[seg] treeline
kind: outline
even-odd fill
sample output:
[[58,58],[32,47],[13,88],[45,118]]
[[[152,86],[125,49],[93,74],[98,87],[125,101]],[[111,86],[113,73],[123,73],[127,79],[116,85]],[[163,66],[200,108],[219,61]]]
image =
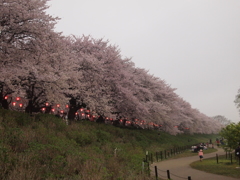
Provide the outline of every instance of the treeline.
[[[48,8],[46,0],[32,1],[34,0],[19,0],[15,1],[7,0],[1,2],[0,21],[0,68],[1,72],[0,81],[0,104],[4,108],[24,111],[28,113],[37,112],[41,112],[45,107],[50,113],[52,108],[58,106],[60,112],[66,112],[69,119],[74,119],[77,111],[82,108],[89,110],[95,115],[116,119],[127,118],[130,120],[138,119],[150,123],[162,125],[164,131],[174,134],[183,132],[186,130],[191,133],[218,133],[222,126],[219,122],[192,108],[190,104],[177,95],[174,89],[163,80],[150,74],[144,69],[136,67],[131,59],[122,57],[118,48],[101,39],[95,39],[89,36],[64,36],[60,33],[54,32],[54,27],[58,19],[47,14],[45,10]],[[18,102],[16,98],[20,98]]]

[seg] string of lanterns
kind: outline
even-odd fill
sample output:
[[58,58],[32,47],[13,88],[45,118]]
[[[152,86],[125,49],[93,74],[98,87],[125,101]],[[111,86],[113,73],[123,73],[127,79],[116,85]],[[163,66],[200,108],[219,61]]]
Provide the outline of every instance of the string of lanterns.
[[[115,120],[112,118],[107,117],[103,117],[105,122],[105,123],[114,124],[114,121],[119,121],[119,124],[123,124],[126,126],[128,126],[135,125],[143,128],[147,126],[150,127],[161,129],[163,128],[163,125],[161,125],[151,122],[148,123],[143,120],[135,119],[131,120],[133,121],[128,120],[128,118],[124,118],[119,120]],[[45,103],[45,107],[42,107],[41,110],[42,113],[46,113],[47,112],[47,108],[51,108],[50,109],[49,113],[56,115],[57,115],[60,117],[65,117],[66,120],[69,109],[69,105],[67,104],[66,103],[65,108],[61,108],[61,104],[51,105],[47,102]],[[82,120],[86,119],[95,122],[99,116],[92,114],[91,114],[89,109],[81,108],[75,112],[75,120]],[[20,109],[20,111],[24,111],[25,106],[24,101],[25,99],[20,97],[16,97],[13,102],[10,103],[11,105],[17,109]],[[5,96],[4,99],[7,100],[9,99],[9,96]],[[184,128],[181,129],[189,130],[191,128],[186,127]],[[179,126],[175,124],[174,128],[178,128],[179,130]]]

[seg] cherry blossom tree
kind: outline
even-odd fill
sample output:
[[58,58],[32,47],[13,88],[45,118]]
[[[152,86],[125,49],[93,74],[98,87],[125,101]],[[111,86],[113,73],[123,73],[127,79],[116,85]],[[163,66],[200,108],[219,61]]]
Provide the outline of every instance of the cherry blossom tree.
[[0,4],[1,9],[0,14],[0,42],[1,40],[0,50],[1,64],[5,64],[18,61],[18,58],[13,58],[12,54],[19,53],[23,51],[37,52],[39,50],[43,48],[45,40],[49,38],[49,30],[53,30],[54,26],[56,23],[57,18],[54,18],[44,12],[48,7],[46,4],[48,0],[2,0]]
[[[108,91],[108,87],[106,87],[105,82],[103,76],[104,73],[103,62],[99,61],[98,57],[99,51],[103,50],[95,45],[98,42],[94,42],[90,37],[77,37],[71,36],[73,37],[68,37],[68,41],[69,51],[73,57],[69,62],[73,65],[69,68],[69,72],[71,72],[70,78],[66,82],[70,87],[65,93],[66,96],[72,99],[71,110],[71,115],[73,115],[79,108],[84,107],[91,109],[93,111],[103,114],[107,111],[108,113],[110,110],[108,104],[109,99],[106,93]],[[105,46],[103,42],[101,46]]]
[[[4,0],[1,4],[2,11],[0,12],[1,22],[1,28],[0,39],[1,43],[0,48],[0,54],[1,58],[0,63],[3,73],[0,78],[1,90],[1,98],[11,93],[29,99],[29,110],[31,111],[33,105],[40,104],[48,99],[51,100],[56,93],[49,93],[49,89],[58,88],[59,93],[59,84],[58,80],[61,79],[59,74],[64,73],[60,69],[65,64],[60,63],[64,58],[64,47],[59,48],[61,39],[60,34],[54,32],[53,29],[57,19],[45,14],[47,0],[37,1],[30,0],[18,1]],[[45,96],[48,95],[52,94],[50,98]],[[62,52],[61,58],[58,58],[61,52]],[[56,99],[60,97],[55,97]]]

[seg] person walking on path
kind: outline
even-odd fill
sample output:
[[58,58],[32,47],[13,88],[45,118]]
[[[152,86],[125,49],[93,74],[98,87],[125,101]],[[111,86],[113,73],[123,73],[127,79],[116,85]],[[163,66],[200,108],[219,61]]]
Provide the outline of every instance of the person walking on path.
[[200,159],[201,162],[203,159],[203,152],[201,148],[199,152],[198,151],[198,155]]

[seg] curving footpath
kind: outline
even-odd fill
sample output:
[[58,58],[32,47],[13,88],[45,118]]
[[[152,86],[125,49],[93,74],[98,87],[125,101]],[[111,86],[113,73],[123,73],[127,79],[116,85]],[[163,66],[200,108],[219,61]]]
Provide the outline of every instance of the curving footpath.
[[[240,180],[237,178],[227,177],[225,176],[213,174],[194,169],[190,167],[191,163],[199,160],[199,158],[197,154],[196,155],[196,156],[187,157],[175,159],[166,160],[159,162],[154,162],[151,166],[151,174],[154,178],[155,174],[155,166],[157,166],[158,172],[158,177],[163,179],[167,179],[167,175],[166,171],[169,170],[171,179],[175,180],[179,180],[188,179],[189,175],[191,178],[191,180]],[[205,154],[204,155],[204,159],[214,157],[216,156],[216,154],[220,155],[224,155],[225,153],[222,148],[218,148],[218,151],[213,153]]]

